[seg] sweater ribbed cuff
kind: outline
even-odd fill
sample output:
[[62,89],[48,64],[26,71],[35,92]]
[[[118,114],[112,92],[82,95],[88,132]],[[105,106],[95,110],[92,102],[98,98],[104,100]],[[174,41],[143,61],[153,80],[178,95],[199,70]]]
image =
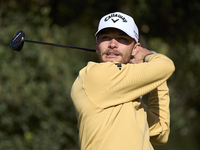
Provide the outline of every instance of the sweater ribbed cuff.
[[146,61],[147,56],[154,54],[155,53],[148,53],[150,54],[146,54],[144,57],[143,62],[147,62]]

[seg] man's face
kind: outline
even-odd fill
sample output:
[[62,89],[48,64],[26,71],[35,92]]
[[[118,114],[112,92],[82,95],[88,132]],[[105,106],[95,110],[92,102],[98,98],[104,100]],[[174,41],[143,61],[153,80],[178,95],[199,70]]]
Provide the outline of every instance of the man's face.
[[106,28],[108,29],[104,29],[98,34],[97,38],[96,47],[96,51],[98,55],[101,62],[117,62],[122,63],[124,64],[129,63],[133,49],[135,44],[135,40],[120,30],[112,28]]

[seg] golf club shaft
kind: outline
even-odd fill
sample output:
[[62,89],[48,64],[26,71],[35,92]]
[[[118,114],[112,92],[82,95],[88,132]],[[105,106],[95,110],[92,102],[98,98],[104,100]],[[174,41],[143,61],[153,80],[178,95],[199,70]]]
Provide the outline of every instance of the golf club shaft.
[[60,47],[69,48],[78,49],[91,52],[95,52],[95,49],[92,49],[80,47],[65,45],[57,44],[44,42],[36,41],[28,40],[24,40],[25,42],[34,43],[46,45],[48,45]]

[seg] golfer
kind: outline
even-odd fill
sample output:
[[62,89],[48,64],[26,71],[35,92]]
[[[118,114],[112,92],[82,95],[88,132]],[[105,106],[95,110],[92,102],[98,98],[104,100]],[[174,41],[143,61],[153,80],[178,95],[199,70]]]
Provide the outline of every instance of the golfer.
[[[100,63],[90,62],[80,72],[72,87],[71,95],[77,114],[80,144],[81,150],[153,150],[152,144],[156,144],[159,145],[164,144],[168,141],[170,120],[169,109],[169,91],[166,83],[167,79],[171,76],[175,69],[173,62],[167,57],[161,54],[154,53],[144,48],[142,48],[139,42],[139,34],[138,29],[132,17],[119,12],[115,12],[104,16],[100,21],[96,35],[96,53],[98,54]],[[148,102],[148,106],[143,103],[142,96],[151,92]]]

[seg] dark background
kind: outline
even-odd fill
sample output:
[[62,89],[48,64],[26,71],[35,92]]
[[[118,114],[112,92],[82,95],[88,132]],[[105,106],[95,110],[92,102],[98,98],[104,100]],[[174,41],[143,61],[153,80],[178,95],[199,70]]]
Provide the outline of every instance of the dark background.
[[95,48],[95,40],[94,33],[96,32],[99,19],[106,14],[115,11],[121,11],[133,17],[140,31],[140,41],[142,46],[155,51],[166,55],[174,61],[176,67],[176,71],[168,81],[171,97],[171,131],[169,142],[163,146],[155,146],[155,150],[200,150],[200,130],[200,98],[200,72],[199,68],[200,64],[200,16],[200,2],[196,0],[132,0],[59,0],[1,0],[0,3],[0,149],[15,150],[78,150],[78,134],[76,116],[70,96],[70,89],[80,69],[86,65],[89,60],[98,61],[95,53],[69,49],[25,43],[22,52],[13,51],[8,47],[8,42],[17,31],[22,30],[26,33],[26,39],[91,48]]

